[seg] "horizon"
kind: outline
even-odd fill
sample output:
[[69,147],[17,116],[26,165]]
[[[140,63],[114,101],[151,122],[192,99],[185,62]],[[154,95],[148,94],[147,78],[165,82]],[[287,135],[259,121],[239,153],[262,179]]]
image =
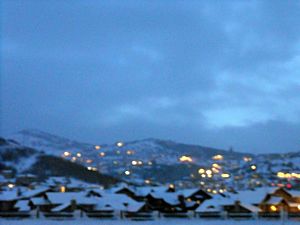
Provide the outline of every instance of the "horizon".
[[300,21],[300,1],[227,1],[191,1],[187,2],[175,1],[171,3],[158,1],[96,1],[80,0],[72,3],[65,1],[13,1],[3,0],[1,6],[1,23],[0,136],[5,136],[23,129],[32,128],[90,143],[112,143],[117,140],[138,140],[150,137],[172,140],[177,142],[226,149],[232,146],[237,152],[272,153],[300,151],[299,135],[300,131]]
[[44,134],[49,135],[68,140],[73,141],[84,144],[95,145],[116,145],[114,144],[120,141],[124,143],[125,145],[127,144],[131,144],[135,142],[139,142],[151,140],[158,141],[171,142],[176,144],[192,146],[208,148],[225,151],[231,151],[231,150],[238,153],[249,154],[257,155],[270,154],[281,154],[296,153],[300,152],[299,150],[293,150],[282,152],[257,152],[253,153],[246,151],[235,149],[234,146],[230,146],[227,148],[221,148],[217,146],[208,146],[196,143],[192,143],[182,142],[176,140],[170,139],[163,139],[155,137],[147,137],[139,139],[129,140],[121,140],[117,139],[111,142],[94,142],[84,141],[65,136],[61,136],[57,134],[37,129],[25,129],[12,133],[7,136],[2,137],[6,139],[10,139],[14,140],[14,135],[18,135],[24,131],[28,132],[40,132]]

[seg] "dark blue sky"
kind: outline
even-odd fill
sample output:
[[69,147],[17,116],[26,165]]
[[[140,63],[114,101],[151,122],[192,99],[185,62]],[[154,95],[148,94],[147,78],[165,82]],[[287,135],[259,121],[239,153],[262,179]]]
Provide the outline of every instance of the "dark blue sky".
[[300,150],[300,1],[109,1],[44,1],[40,0],[32,1],[3,0],[1,8],[1,79],[2,134],[6,136],[19,130],[27,128],[35,128],[82,141],[97,143],[112,142],[116,140],[131,140],[153,137],[222,148],[234,146],[235,150],[257,152],[281,152]]

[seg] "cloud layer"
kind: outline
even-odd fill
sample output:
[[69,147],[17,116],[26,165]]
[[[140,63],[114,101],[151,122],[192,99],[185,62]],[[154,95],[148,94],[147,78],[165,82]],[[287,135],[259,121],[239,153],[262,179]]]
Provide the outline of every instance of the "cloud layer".
[[2,9],[2,82],[1,86],[2,98],[2,133],[5,135],[28,127],[41,129],[81,140],[93,142],[109,142],[121,139],[127,140],[156,137],[223,148],[233,147],[242,151],[267,152],[300,150],[299,134],[300,130],[300,3],[296,1],[196,1],[187,2],[183,1],[102,1],[98,2],[85,0],[72,2],[52,1],[4,1]]

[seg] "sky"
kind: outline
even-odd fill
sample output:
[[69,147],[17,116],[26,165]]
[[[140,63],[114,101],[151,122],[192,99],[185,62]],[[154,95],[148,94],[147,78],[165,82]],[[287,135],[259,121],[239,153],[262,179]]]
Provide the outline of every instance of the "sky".
[[300,151],[300,1],[233,1],[128,1],[97,1],[81,0],[67,1],[51,0],[19,1],[3,0],[1,4],[1,136],[8,136],[23,129],[38,129],[80,141],[95,143],[111,143],[117,140],[133,140],[151,137],[226,149],[232,146],[235,150],[254,153]]

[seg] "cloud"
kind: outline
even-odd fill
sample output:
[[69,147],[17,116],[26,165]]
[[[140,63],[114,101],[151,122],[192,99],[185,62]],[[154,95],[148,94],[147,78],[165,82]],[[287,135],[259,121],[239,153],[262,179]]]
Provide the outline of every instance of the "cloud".
[[[300,4],[295,1],[255,1],[249,2],[233,1],[229,2],[211,1],[170,2],[152,1],[105,1],[101,2],[87,1],[77,1],[73,3],[50,1],[3,1],[2,25],[3,38],[1,51],[2,59],[2,132],[6,135],[17,130],[32,127],[45,130],[86,141],[109,142],[118,139],[138,139],[152,136],[224,148],[234,145],[243,150],[267,151],[300,148],[294,136],[285,133],[298,131],[300,126],[299,109],[299,77],[300,41],[299,14]],[[273,142],[258,135],[257,132],[274,138],[281,134],[283,138]]]

